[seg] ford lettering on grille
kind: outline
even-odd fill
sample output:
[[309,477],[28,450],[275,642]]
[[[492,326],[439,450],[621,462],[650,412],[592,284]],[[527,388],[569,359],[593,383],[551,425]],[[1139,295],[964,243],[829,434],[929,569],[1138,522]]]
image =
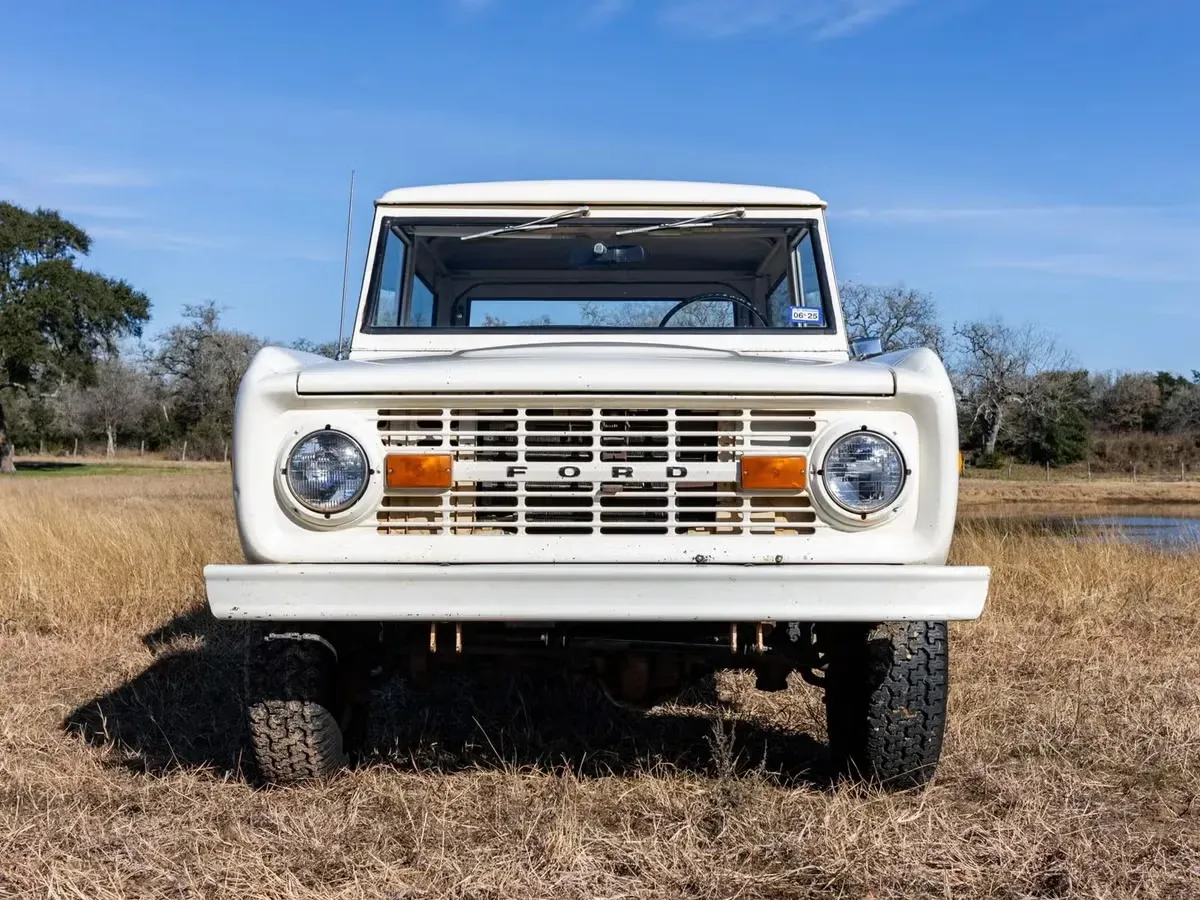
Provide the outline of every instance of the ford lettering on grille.
[[737,483],[738,460],[745,453],[804,453],[817,426],[815,411],[763,407],[641,406],[580,405],[579,400],[547,398],[537,405],[394,408],[378,410],[378,432],[387,452],[447,452],[453,457],[454,484],[449,491],[391,491],[384,497],[375,522],[380,533],[399,535],[751,535],[814,534],[816,519],[806,492],[741,492]]
[[687,467],[674,465],[662,466],[639,464],[617,465],[569,465],[557,466],[542,464],[510,465],[504,467],[504,477],[515,481],[544,481],[556,478],[569,481],[582,480],[602,482],[606,480],[626,481],[663,479],[674,480],[686,478],[690,472]]

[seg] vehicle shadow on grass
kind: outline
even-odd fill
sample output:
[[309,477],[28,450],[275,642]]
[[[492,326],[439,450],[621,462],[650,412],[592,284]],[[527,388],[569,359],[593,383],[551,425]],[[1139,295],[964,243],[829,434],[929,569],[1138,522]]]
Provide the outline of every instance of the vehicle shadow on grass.
[[126,682],[77,706],[62,720],[62,728],[98,748],[112,748],[112,764],[156,775],[182,768],[209,769],[219,776],[241,775],[245,728],[242,705],[245,629],[213,619],[205,607],[175,617],[142,637],[143,644],[155,655],[147,667]]
[[725,777],[754,772],[770,773],[784,783],[820,784],[827,754],[823,745],[807,734],[786,731],[733,715],[721,707],[709,680],[691,688],[675,703],[661,706],[648,713],[616,707],[606,700],[591,680],[561,672],[490,672],[483,668],[450,675],[424,691],[415,690],[399,677],[383,683],[372,696],[372,707],[362,762],[412,771],[439,771],[540,768],[566,769],[582,777],[641,774],[667,769],[710,777]]
[[[476,664],[438,679],[426,690],[416,690],[402,677],[388,677],[371,691],[367,730],[356,764],[438,772],[566,768],[581,777],[643,774],[664,768],[709,777],[728,777],[763,771],[785,784],[823,784],[826,750],[810,736],[732,715],[719,701],[711,678],[693,687],[677,703],[656,708],[649,714],[612,706],[589,679],[547,669],[516,671]],[[246,724],[242,706],[246,628],[214,620],[204,607],[172,619],[142,638],[156,656],[145,670],[114,689],[80,704],[63,720],[62,728],[98,748],[112,748],[112,764],[157,776],[181,769],[204,769],[219,777],[255,778],[245,747]]]

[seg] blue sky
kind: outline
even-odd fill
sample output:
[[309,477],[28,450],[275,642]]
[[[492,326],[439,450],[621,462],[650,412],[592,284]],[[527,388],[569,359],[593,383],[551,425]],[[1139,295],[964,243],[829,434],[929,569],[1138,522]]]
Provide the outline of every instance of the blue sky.
[[810,188],[828,199],[839,278],[906,285],[932,292],[948,321],[1000,315],[1010,323],[1037,322],[1058,335],[1080,363],[1095,369],[1200,369],[1200,53],[1200,2],[1169,0],[472,0],[317,3],[96,4],[0,2],[5,22],[0,75],[0,199],[61,209],[95,236],[91,265],[129,280],[152,296],[155,330],[176,320],[183,305],[213,299],[226,308],[226,323],[283,341],[336,335],[348,173],[359,171],[351,286],[358,284],[373,197],[396,185],[509,178],[642,177],[752,182]]

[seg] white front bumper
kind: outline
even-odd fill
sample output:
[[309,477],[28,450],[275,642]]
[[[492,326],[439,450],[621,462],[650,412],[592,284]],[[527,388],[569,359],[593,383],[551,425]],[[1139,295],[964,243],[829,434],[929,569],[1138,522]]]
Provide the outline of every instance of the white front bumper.
[[210,608],[216,618],[257,620],[616,621],[842,621],[954,620],[979,618],[985,602],[990,571],[987,567],[864,565],[505,564],[453,565],[405,564],[262,564],[258,565],[209,565],[204,571]]

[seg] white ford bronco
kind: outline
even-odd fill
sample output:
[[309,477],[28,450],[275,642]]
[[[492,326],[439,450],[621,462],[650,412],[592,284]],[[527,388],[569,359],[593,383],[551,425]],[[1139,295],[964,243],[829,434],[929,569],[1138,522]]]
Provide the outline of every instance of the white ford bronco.
[[648,709],[719,669],[753,670],[762,690],[785,690],[790,672],[824,689],[832,770],[898,788],[927,781],[940,755],[947,703],[947,620],[978,618],[986,599],[989,569],[945,566],[955,520],[959,471],[957,418],[951,385],[940,359],[927,348],[880,354],[877,341],[848,341],[827,239],[823,200],[806,191],[741,185],[623,181],[550,181],[405,188],[376,202],[372,239],[347,360],[270,347],[259,352],[240,386],[234,440],[234,496],[246,564],[206,567],[208,601],[215,617],[262,622],[247,663],[248,716],[254,753],[263,778],[278,783],[328,776],[345,765],[371,673],[393,663],[425,678],[471,656],[534,658],[592,673],[613,702]]

